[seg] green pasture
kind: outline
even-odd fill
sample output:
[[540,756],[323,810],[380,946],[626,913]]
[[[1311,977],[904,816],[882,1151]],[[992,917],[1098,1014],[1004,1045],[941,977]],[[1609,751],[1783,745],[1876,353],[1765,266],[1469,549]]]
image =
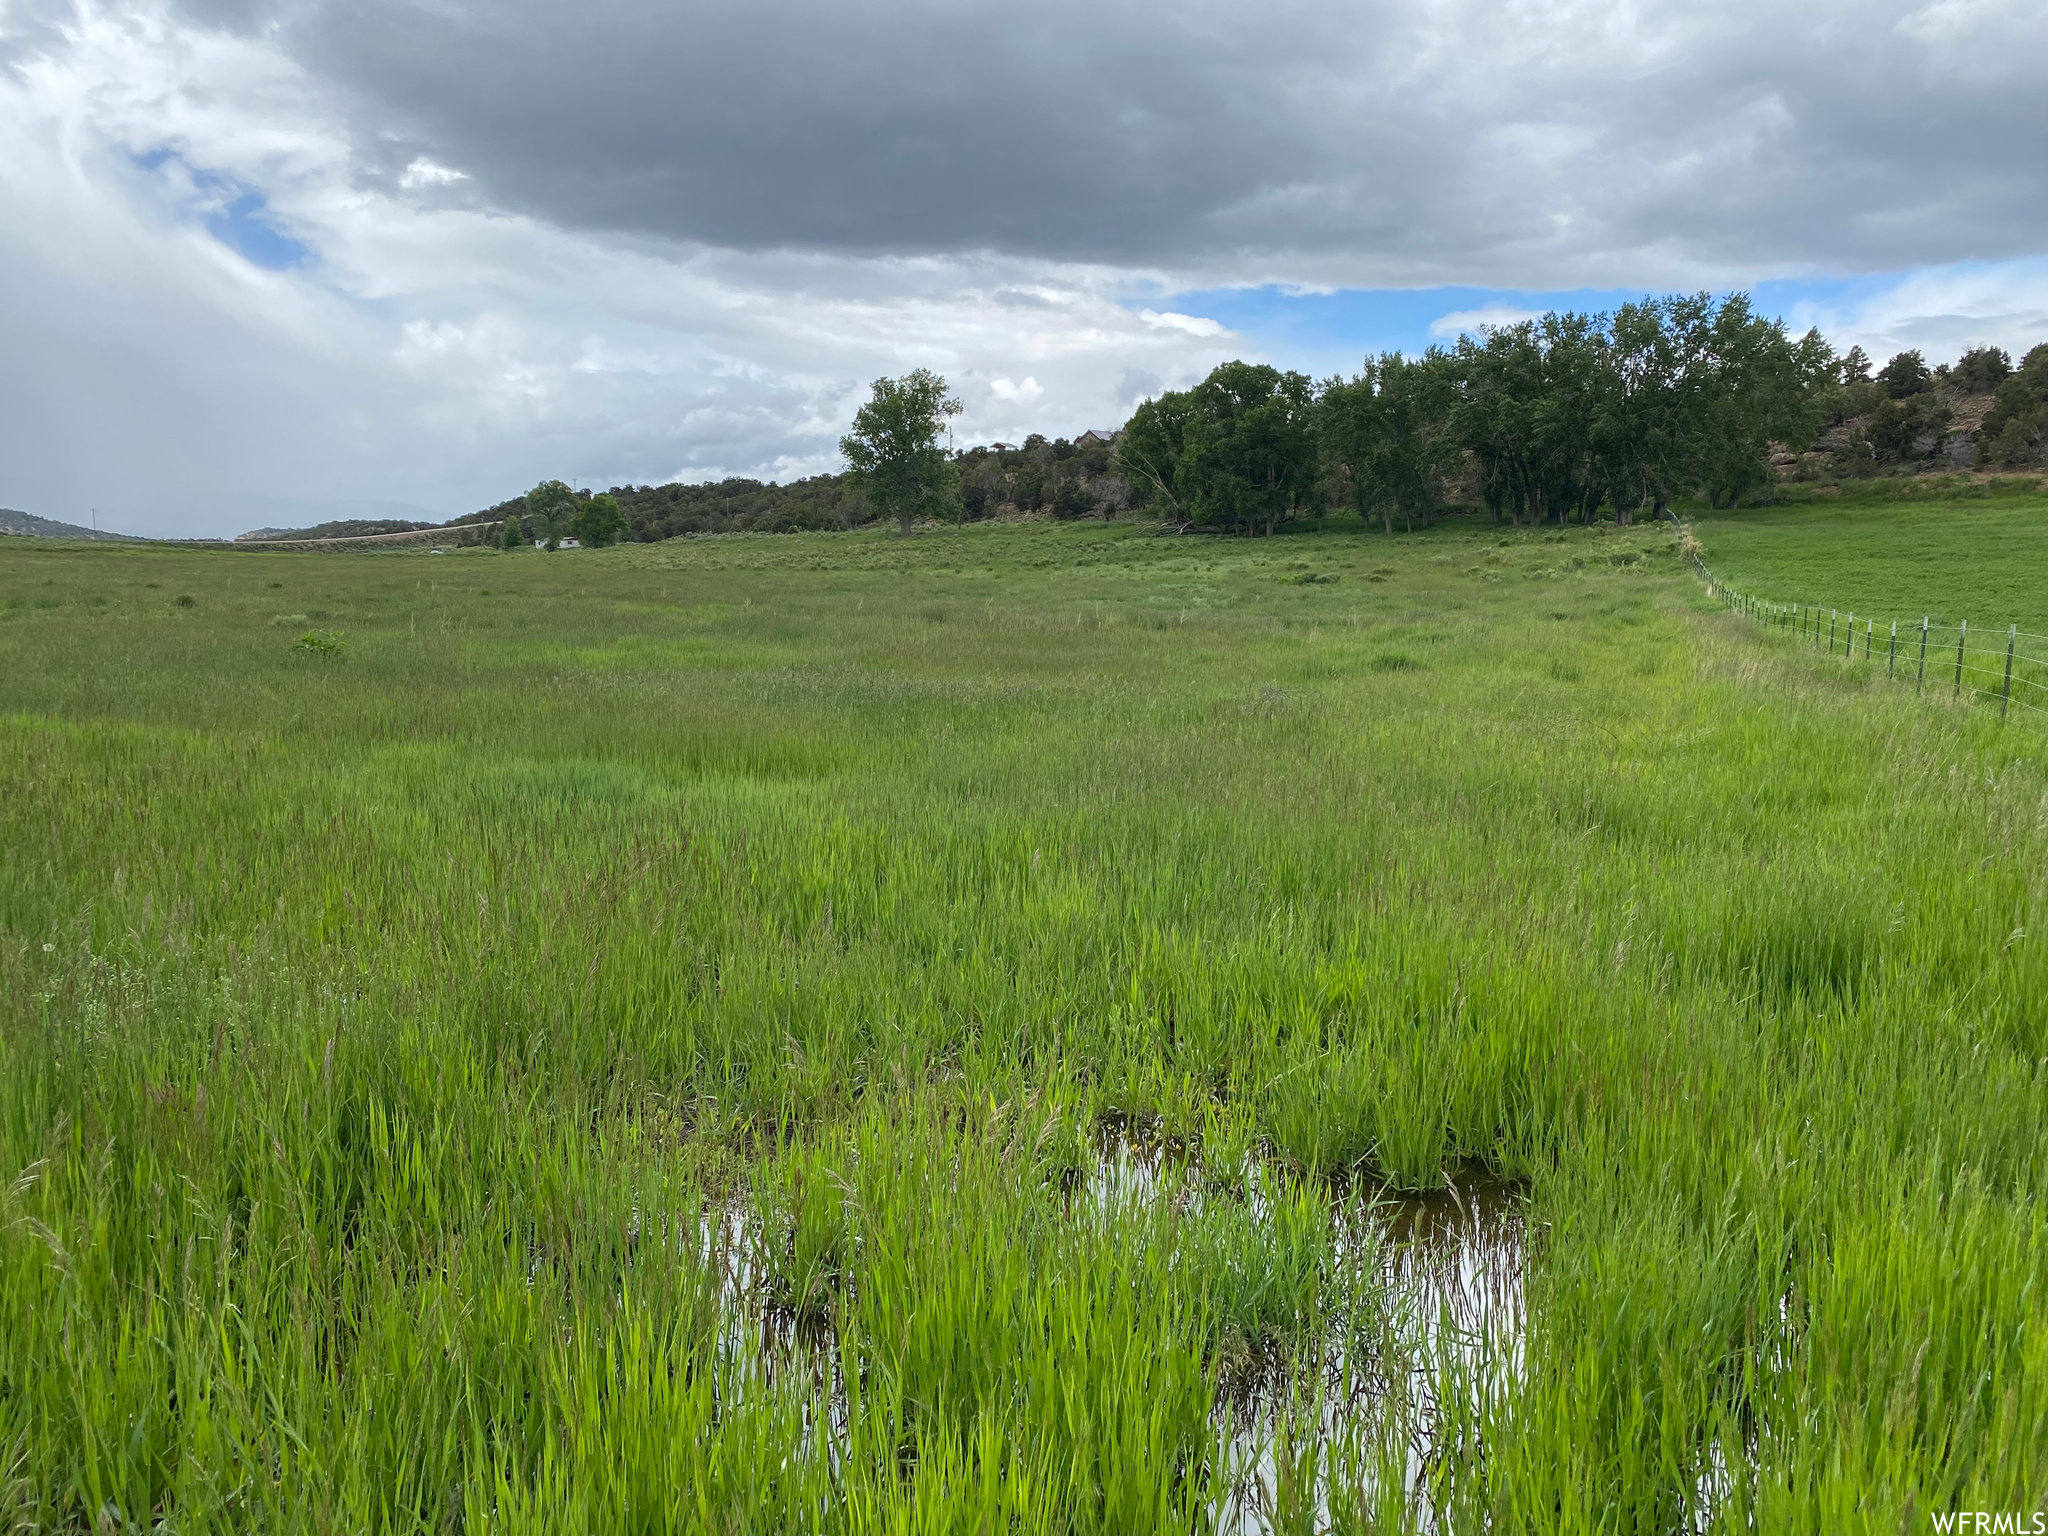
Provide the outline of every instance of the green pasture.
[[1809,495],[1773,506],[1696,514],[1692,522],[1718,577],[1764,601],[1817,605],[1907,627],[1928,616],[1937,627],[1969,620],[1972,629],[2004,633],[2009,625],[2048,637],[2048,493],[2034,480],[1989,483],[1847,485],[1828,497]]
[[[1944,1511],[2038,1509],[2048,1476],[2048,737],[1801,648],[1709,602],[1666,527],[1529,532],[1460,517],[1424,534],[1196,538],[1117,523],[692,539],[606,551],[343,555],[0,544],[0,1512],[19,1531],[782,1532],[1916,1531]],[[1526,1234],[1513,1329],[1463,1340],[1390,1283],[1388,1202],[1503,1189]],[[1925,554],[1825,567],[1828,536],[1745,512],[1699,525],[1727,578],[1936,583],[2020,604],[2026,583],[1980,553],[2044,531],[2039,510],[1994,507]]]

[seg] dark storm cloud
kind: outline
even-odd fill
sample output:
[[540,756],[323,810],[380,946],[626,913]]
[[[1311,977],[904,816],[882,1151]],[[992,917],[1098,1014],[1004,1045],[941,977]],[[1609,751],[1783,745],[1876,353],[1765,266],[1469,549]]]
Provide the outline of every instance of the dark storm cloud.
[[1284,61],[1262,47],[1214,58],[1177,28],[1158,36],[1150,21],[1071,8],[1043,8],[1024,21],[994,23],[956,8],[886,9],[781,4],[665,11],[601,4],[576,13],[389,5],[316,13],[289,33],[300,60],[360,93],[383,129],[468,172],[505,203],[559,222],[744,247],[782,246],[868,253],[984,248],[1045,255],[1129,258],[1187,238],[1206,210],[1257,194],[1302,153],[1305,137],[1265,81]]
[[568,226],[742,247],[906,254],[985,250],[1066,260],[1345,280],[1559,280],[1573,263],[1887,266],[2039,250],[2043,235],[2038,165],[2045,118],[2036,75],[2044,23],[2026,7],[1995,4],[1689,7],[1050,4],[1000,10],[951,4],[539,5],[529,1],[315,5],[267,25],[241,0],[204,0],[209,20],[262,27],[354,103],[359,131],[394,171],[416,153],[466,171],[482,198]]

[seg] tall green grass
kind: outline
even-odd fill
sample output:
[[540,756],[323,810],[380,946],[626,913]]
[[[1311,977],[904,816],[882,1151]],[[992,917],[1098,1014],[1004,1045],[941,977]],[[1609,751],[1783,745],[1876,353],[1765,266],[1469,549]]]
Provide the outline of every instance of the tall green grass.
[[[1093,527],[687,541],[607,553],[368,557],[0,547],[0,1500],[23,1529],[1135,1531],[1211,1529],[1233,1495],[1233,1394],[1265,1391],[1273,1529],[1895,1530],[1944,1508],[2035,1508],[2048,1485],[2048,951],[2043,737],[1881,689],[1709,605],[1661,530],[1517,534],[1455,523],[1422,536],[1196,540]],[[1471,1167],[1526,1190],[1525,1331],[1479,1348],[1402,1322],[1359,1203]],[[1198,1175],[1147,1198],[1102,1196],[1102,1127],[1189,1158]]]

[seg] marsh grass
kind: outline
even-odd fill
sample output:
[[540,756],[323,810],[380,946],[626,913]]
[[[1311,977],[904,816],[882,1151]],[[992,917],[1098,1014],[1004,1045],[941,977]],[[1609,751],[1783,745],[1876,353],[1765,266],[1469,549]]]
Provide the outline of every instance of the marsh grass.
[[[1894,1530],[1930,1509],[2031,1507],[2048,1483],[2048,1124],[2048,790],[2041,736],[1871,688],[1705,601],[1663,529],[1510,535],[1450,525],[1410,539],[1181,540],[1104,526],[687,541],[600,553],[337,556],[0,547],[0,1498],[20,1529],[1148,1531],[1224,1525],[1240,1474],[1229,1405],[1244,1382],[1268,1404],[1258,1520],[1273,1529]],[[1464,1169],[1526,1190],[1517,1323],[1497,1345],[1458,1348],[1459,1318],[1403,1327],[1397,1287],[1347,1234],[1362,1198],[1442,1191]],[[1100,1127],[1184,1149],[1191,1199],[1094,1198]],[[271,620],[283,608],[341,627],[346,657],[308,658]],[[1343,1336],[1370,1393],[1330,1380],[1328,1341]]]

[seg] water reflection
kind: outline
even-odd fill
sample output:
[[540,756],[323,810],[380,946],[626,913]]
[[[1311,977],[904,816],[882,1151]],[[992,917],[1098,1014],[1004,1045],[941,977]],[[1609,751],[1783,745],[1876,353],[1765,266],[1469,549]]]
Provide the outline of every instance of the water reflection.
[[[1327,1329],[1307,1345],[1219,1365],[1216,1456],[1226,1492],[1213,1511],[1218,1532],[1249,1533],[1328,1524],[1334,1500],[1405,1514],[1432,1529],[1431,1497],[1449,1458],[1470,1454],[1472,1429],[1512,1386],[1522,1371],[1528,1229],[1525,1190],[1471,1168],[1428,1195],[1395,1195],[1356,1183],[1323,1185],[1338,1298]],[[837,1462],[848,1430],[845,1368],[829,1311],[794,1316],[769,1301],[772,1236],[751,1200],[705,1214],[698,1238],[721,1278],[721,1348],[728,1390],[737,1394],[801,1382],[810,1422],[823,1417],[828,1457]],[[1260,1233],[1279,1190],[1302,1186],[1251,1157],[1227,1169],[1207,1168],[1190,1147],[1164,1147],[1119,1135],[1108,1138],[1064,1197],[1073,1215],[1107,1220],[1164,1202],[1198,1218],[1209,1205],[1238,1204]]]
[[1525,1191],[1478,1170],[1466,1170],[1436,1193],[1371,1198],[1362,1208],[1363,1220],[1339,1229],[1340,1242],[1371,1263],[1376,1310],[1372,1327],[1333,1330],[1308,1379],[1302,1370],[1222,1409],[1229,1493],[1218,1515],[1218,1531],[1260,1534],[1274,1529],[1283,1512],[1321,1527],[1338,1492],[1360,1512],[1389,1506],[1421,1516],[1424,1529],[1431,1528],[1429,1488],[1457,1439],[1509,1388],[1522,1370],[1527,1226]]

